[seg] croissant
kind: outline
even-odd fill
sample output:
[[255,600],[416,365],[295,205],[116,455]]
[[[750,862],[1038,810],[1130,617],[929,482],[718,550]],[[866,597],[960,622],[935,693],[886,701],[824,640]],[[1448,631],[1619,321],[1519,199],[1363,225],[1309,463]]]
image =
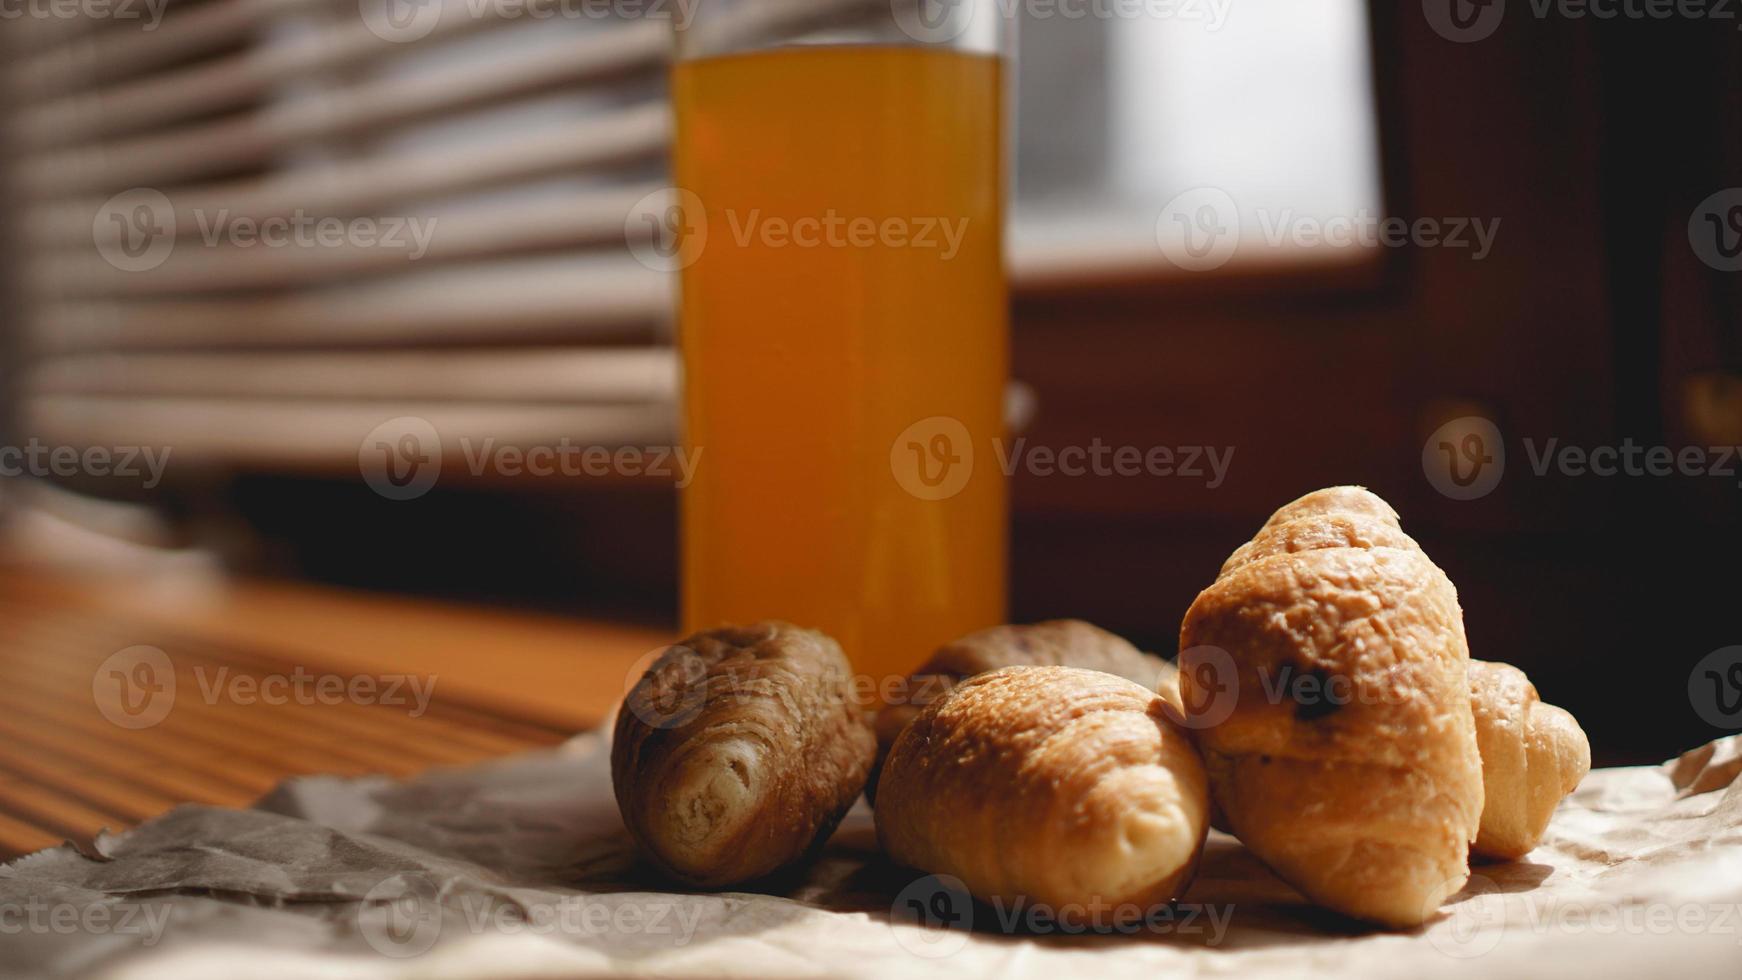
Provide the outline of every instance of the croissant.
[[651,861],[671,876],[698,886],[719,887],[766,875],[802,857],[829,835],[864,787],[876,745],[867,719],[848,699],[851,670],[837,643],[821,633],[769,620],[746,627],[728,627],[697,633],[667,650],[630,691],[617,718],[612,749],[613,788],[624,823]]
[[[1214,798],[1237,836],[1284,879],[1324,907],[1396,928],[1419,924],[1466,881],[1469,844],[1476,837],[1483,805],[1482,769],[1470,704],[1467,641],[1453,584],[1400,529],[1395,512],[1380,498],[1358,487],[1340,487],[1309,494],[1277,511],[1251,542],[1234,552],[1216,582],[1199,594],[1182,623],[1181,693],[1208,771]],[[1209,677],[1193,667],[1194,648],[1225,650],[1233,676]]]
[[1025,900],[1056,908],[1097,903],[1151,907],[1177,897],[1191,878],[1206,835],[1207,785],[1201,762],[1185,733],[1174,724],[1161,697],[1143,685],[1105,672],[1057,666],[1016,666],[978,674],[920,712],[895,741],[880,778],[875,824],[882,847],[893,859],[926,872],[958,876],[971,894],[987,901]]
[[924,706],[940,698],[964,678],[1006,666],[1070,666],[1103,671],[1132,680],[1152,689],[1166,686],[1172,675],[1171,663],[1142,652],[1121,637],[1081,620],[1052,620],[1029,625],[1002,625],[980,630],[939,648],[924,665],[908,677],[905,689],[878,712],[874,725],[879,745],[879,762],[868,785],[868,796],[875,800],[876,772],[895,739]]
[[1486,857],[1510,860],[1524,856],[1540,842],[1558,802],[1577,787],[1591,766],[1589,741],[1572,715],[1559,707],[1541,702],[1537,691],[1523,672],[1508,664],[1471,660],[1468,673],[1477,740],[1483,764],[1485,802],[1473,851]]

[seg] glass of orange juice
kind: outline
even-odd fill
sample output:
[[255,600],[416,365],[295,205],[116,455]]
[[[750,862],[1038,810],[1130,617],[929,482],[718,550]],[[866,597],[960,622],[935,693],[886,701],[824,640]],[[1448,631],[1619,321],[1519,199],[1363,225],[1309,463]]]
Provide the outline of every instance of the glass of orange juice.
[[994,0],[712,0],[697,6],[676,32],[674,184],[678,202],[685,441],[698,466],[682,498],[682,606],[686,629],[777,617],[837,637],[860,674],[881,684],[914,668],[942,643],[1005,619],[1008,503],[999,447],[1008,364],[1004,226],[1009,26]]

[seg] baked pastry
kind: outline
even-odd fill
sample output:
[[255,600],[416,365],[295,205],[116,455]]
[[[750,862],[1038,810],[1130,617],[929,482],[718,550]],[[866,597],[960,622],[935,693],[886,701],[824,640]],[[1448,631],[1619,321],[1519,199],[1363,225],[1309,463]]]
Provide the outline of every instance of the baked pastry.
[[945,695],[964,678],[1006,666],[1070,666],[1098,670],[1128,678],[1154,690],[1172,675],[1172,665],[1158,657],[1141,652],[1122,637],[1081,620],[1053,620],[1027,625],[998,625],[969,634],[938,649],[925,664],[908,676],[906,685],[877,714],[874,724],[877,736],[879,762],[867,787],[867,797],[875,802],[876,770],[899,734],[922,708]]
[[1561,708],[1541,702],[1537,691],[1523,672],[1509,664],[1471,660],[1468,673],[1477,740],[1482,760],[1485,795],[1479,833],[1472,850],[1485,857],[1508,860],[1521,858],[1540,842],[1558,803],[1576,788],[1591,766],[1589,741],[1573,716]]
[[1054,908],[1098,902],[1148,907],[1177,898],[1191,879],[1205,837],[1208,805],[1205,773],[1187,734],[1172,722],[1163,699],[1146,686],[1108,673],[1069,667],[1019,665],[971,676],[946,697],[927,706],[897,738],[881,774],[876,821],[878,837],[889,857],[923,871],[958,876],[972,894],[986,901],[1022,899]]
[[676,878],[697,886],[719,887],[766,875],[800,858],[826,838],[864,788],[876,745],[867,717],[849,700],[850,666],[835,641],[818,632],[771,620],[742,627],[727,627],[696,633],[666,651],[629,692],[617,717],[612,748],[612,784],[625,825],[653,863]]
[[[1314,902],[1342,913],[1397,928],[1419,924],[1466,881],[1469,843],[1476,837],[1483,805],[1482,771],[1470,706],[1467,644],[1455,587],[1403,532],[1387,503],[1361,488],[1339,487],[1310,494],[1282,508],[1228,561],[1217,581],[1199,595],[1182,622],[1181,692],[1220,810],[1248,848]],[[1209,690],[1189,659],[1195,648],[1225,650],[1233,675]]]
[[[1359,488],[1335,488],[1320,495],[1310,494],[1278,511],[1250,541],[1240,546],[1225,562],[1220,574],[1225,575],[1238,567],[1274,556],[1334,548],[1369,549],[1383,547],[1420,551],[1419,545],[1400,529],[1398,517],[1381,498],[1364,491],[1365,497],[1351,496],[1349,492]],[[1320,508],[1348,505],[1352,510],[1320,510]]]

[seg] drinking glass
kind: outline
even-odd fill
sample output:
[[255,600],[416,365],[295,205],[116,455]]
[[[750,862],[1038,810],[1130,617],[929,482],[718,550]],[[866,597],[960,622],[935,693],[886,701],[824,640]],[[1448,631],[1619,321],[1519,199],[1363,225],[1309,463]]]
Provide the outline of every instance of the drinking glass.
[[694,479],[682,492],[682,609],[687,629],[775,617],[824,631],[839,640],[860,675],[882,682],[906,674],[940,645],[1005,617],[1007,546],[1006,478],[1000,464],[1008,332],[1004,237],[1011,29],[996,0],[702,0],[676,32],[674,182],[681,215],[681,344],[686,449],[698,458]]

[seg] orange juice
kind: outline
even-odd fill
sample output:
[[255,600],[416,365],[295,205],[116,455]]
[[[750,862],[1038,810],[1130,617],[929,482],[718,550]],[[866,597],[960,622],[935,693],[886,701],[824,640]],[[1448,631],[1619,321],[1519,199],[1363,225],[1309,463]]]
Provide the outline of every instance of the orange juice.
[[1003,160],[1002,65],[996,57],[915,46],[800,46],[681,62],[674,68],[675,178],[688,208],[682,217],[695,257],[683,271],[680,330],[685,382],[685,438],[699,465],[683,496],[683,616],[688,629],[773,617],[820,629],[839,640],[860,673],[879,679],[907,673],[941,643],[1004,620],[1007,504],[998,451],[1007,363],[1007,311],[1002,249]]

